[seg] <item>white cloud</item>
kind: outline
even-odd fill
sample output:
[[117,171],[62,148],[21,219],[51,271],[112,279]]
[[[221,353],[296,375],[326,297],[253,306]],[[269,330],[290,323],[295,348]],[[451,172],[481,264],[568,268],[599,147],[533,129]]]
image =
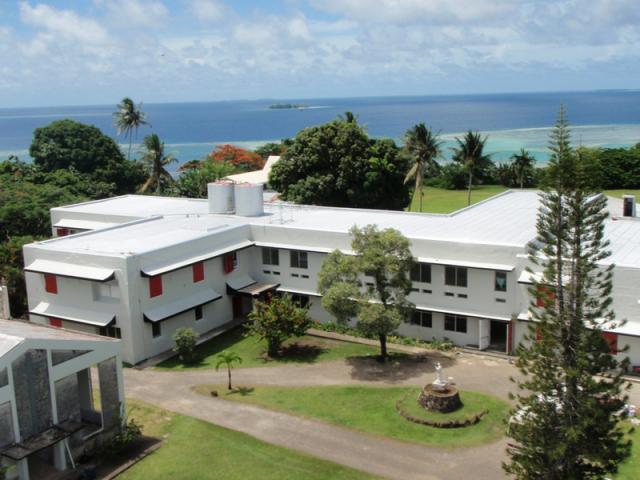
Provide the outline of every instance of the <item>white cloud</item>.
[[44,29],[62,38],[69,40],[75,40],[91,44],[99,44],[105,42],[108,37],[107,31],[96,21],[87,17],[83,17],[71,10],[59,10],[44,4],[39,4],[32,6],[25,1],[20,4],[20,12],[21,20],[26,24],[38,28]]
[[151,28],[156,28],[166,22],[169,16],[169,12],[165,5],[159,0],[95,0],[95,4],[106,9],[113,25],[117,27],[127,27],[136,28],[140,27]]
[[224,8],[218,1],[212,0],[191,0],[188,7],[190,13],[197,19],[204,22],[215,21],[222,19],[224,15]]

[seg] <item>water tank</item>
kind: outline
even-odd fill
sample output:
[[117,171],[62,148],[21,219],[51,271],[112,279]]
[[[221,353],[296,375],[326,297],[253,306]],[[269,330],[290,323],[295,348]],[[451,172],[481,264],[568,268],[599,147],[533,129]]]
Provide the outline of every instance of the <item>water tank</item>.
[[234,184],[230,181],[220,181],[213,183],[209,183],[207,187],[209,208],[209,213],[222,214],[232,213],[234,210]]
[[259,216],[263,214],[263,184],[258,184],[243,183],[235,185],[235,201],[236,215],[243,216]]
[[623,217],[636,217],[636,199],[634,195],[623,195]]

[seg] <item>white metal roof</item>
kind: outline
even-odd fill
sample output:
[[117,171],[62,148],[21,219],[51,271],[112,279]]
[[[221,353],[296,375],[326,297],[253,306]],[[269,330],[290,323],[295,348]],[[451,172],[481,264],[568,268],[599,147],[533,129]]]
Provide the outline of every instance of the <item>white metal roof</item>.
[[25,267],[25,271],[40,273],[47,273],[67,277],[91,280],[103,282],[113,278],[114,274],[114,269],[91,266],[74,264],[41,259],[37,259],[33,262]]
[[57,304],[51,304],[47,302],[41,302],[29,312],[33,314],[46,317],[56,318],[100,327],[105,327],[115,320],[115,313],[94,311]]
[[210,288],[207,288],[189,296],[181,298],[172,302],[162,304],[149,309],[145,310],[144,315],[145,320],[152,323],[158,322],[175,316],[197,307],[220,299],[222,295]]
[[68,219],[62,218],[56,222],[53,226],[59,228],[67,228],[81,230],[94,230],[100,228],[105,228],[117,225],[117,223],[97,221],[74,219]]

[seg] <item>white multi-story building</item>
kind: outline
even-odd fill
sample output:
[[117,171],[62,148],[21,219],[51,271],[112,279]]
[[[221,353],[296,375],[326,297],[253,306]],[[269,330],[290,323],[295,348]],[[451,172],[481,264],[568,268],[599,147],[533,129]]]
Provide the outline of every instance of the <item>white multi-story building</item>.
[[[210,184],[209,200],[137,196],[125,196],[51,209],[55,237],[23,248],[31,320],[123,338],[123,360],[135,364],[173,347],[172,335],[177,328],[188,326],[202,334],[231,322],[251,309],[251,299],[273,290],[288,292],[309,303],[311,316],[324,322],[332,317],[322,309],[316,278],[326,255],[333,250],[351,251],[350,227],[370,224],[394,228],[410,239],[413,254],[420,266],[413,271],[414,290],[409,299],[416,305],[416,314],[398,330],[402,334],[429,340],[447,337],[460,346],[511,352],[527,330],[530,303],[527,246],[534,239],[539,196],[534,192],[509,192],[451,214],[444,215],[263,203],[261,187],[226,184]],[[619,349],[628,344],[633,364],[640,363],[640,220],[622,215],[622,203],[613,207],[605,229],[613,252],[608,261],[615,263],[614,307],[619,317],[629,319],[626,325],[608,334]]]

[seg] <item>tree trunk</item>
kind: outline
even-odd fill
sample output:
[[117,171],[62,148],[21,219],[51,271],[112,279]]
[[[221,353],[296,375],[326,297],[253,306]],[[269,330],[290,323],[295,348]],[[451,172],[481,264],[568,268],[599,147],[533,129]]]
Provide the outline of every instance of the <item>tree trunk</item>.
[[420,188],[420,194],[419,192],[420,198],[420,211],[422,214],[423,208],[423,198],[424,194],[423,193],[422,188]]
[[385,361],[388,356],[387,349],[386,341],[387,343],[387,336],[383,334],[380,334],[379,336],[381,357]]
[[268,347],[267,352],[268,356],[273,358],[273,357],[277,356],[280,345],[277,341],[271,340],[269,338],[268,343]]
[[471,201],[471,197],[472,179],[472,172],[470,169],[469,173],[468,182],[468,206],[470,206]]
[[228,366],[228,390],[232,390],[231,375],[231,368],[229,364]]

